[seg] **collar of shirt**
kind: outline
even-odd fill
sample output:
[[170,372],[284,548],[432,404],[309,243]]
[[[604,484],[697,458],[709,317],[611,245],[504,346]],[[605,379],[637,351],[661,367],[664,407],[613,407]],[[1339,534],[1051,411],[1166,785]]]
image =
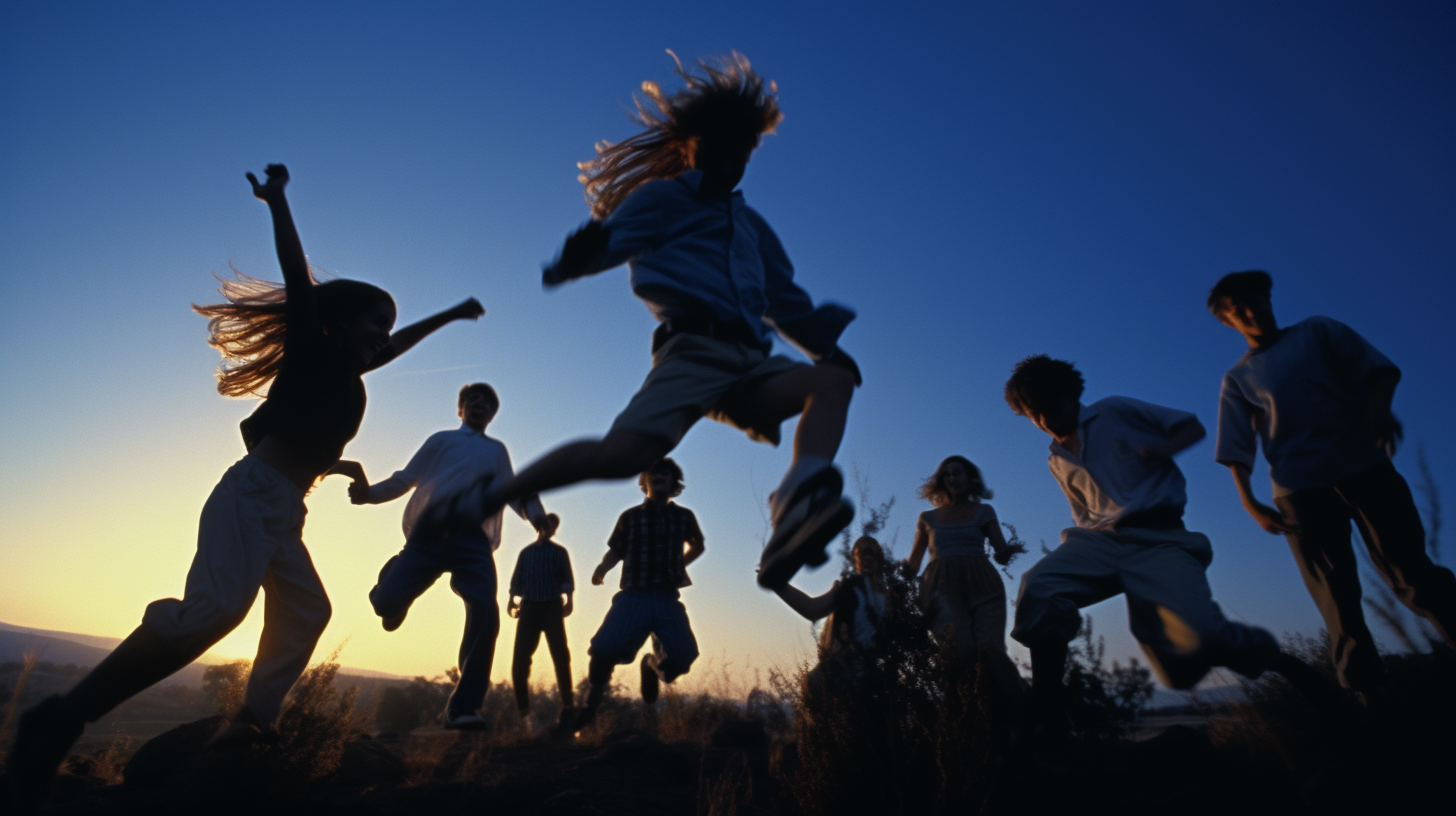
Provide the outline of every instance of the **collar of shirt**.
[[483,430],[477,430],[470,426],[466,423],[462,422],[458,432],[466,435],[484,438],[485,434]]
[[1096,407],[1090,407],[1079,403],[1078,428],[1077,432],[1083,457],[1075,456],[1065,449],[1055,438],[1049,446],[1049,450],[1054,455],[1059,456],[1075,463],[1079,463],[1085,459],[1087,440],[1086,426],[1099,412]]

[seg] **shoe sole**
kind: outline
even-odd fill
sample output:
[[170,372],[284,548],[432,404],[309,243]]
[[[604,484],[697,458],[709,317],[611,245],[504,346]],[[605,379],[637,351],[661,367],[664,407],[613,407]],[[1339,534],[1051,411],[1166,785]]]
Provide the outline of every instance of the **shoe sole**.
[[757,579],[761,587],[772,590],[784,586],[803,565],[820,566],[829,560],[825,550],[830,541],[849,525],[854,515],[854,508],[847,500],[840,498],[804,520],[787,541],[775,548],[772,538],[766,550],[773,550],[773,555],[762,566]]

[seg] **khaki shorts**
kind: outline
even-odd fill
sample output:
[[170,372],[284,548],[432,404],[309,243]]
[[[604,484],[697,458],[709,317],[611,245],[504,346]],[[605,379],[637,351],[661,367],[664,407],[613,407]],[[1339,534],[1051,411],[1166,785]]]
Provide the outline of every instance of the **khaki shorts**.
[[738,344],[685,333],[672,337],[654,353],[653,366],[642,386],[612,425],[611,431],[631,431],[660,437],[676,445],[697,420],[705,416],[743,430],[754,440],[777,445],[780,440],[780,422],[764,416],[749,399],[755,390],[773,377],[809,365]]

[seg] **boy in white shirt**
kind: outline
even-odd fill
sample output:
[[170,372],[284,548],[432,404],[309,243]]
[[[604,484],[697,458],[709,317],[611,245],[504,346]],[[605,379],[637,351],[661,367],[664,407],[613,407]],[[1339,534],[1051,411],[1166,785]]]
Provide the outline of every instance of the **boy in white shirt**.
[[[480,729],[486,725],[476,712],[485,700],[500,622],[497,600],[497,573],[492,552],[500,546],[502,510],[473,526],[452,529],[446,536],[426,536],[417,527],[418,518],[434,494],[457,489],[481,479],[488,482],[508,480],[513,474],[506,446],[483,433],[500,408],[497,394],[487,383],[474,383],[461,388],[457,402],[462,424],[458,429],[437,432],[429,437],[405,467],[386,480],[370,485],[357,462],[342,462],[335,470],[355,479],[348,490],[354,504],[376,504],[394,500],[410,490],[415,491],[405,509],[402,526],[407,540],[404,548],[384,565],[369,598],[386,631],[395,631],[403,622],[411,604],[445,572],[451,572],[451,587],[466,605],[466,624],[459,655],[460,678],[446,706],[445,726],[454,729]],[[510,507],[540,530],[546,517],[539,500],[533,496],[512,503]]]
[[[1405,606],[1430,621],[1447,643],[1456,647],[1456,576],[1432,562],[1425,550],[1425,533],[1408,485],[1390,462],[1401,428],[1389,409],[1401,371],[1350,327],[1326,317],[1313,317],[1281,329],[1271,306],[1272,279],[1266,272],[1254,270],[1225,275],[1210,292],[1207,305],[1217,319],[1242,334],[1250,349],[1225,375],[1221,388],[1216,460],[1231,468],[1243,507],[1266,532],[1285,534],[1306,585],[1325,621],[1333,660],[1342,685],[1358,692],[1365,701],[1383,686],[1384,670],[1363,614],[1358,569],[1352,545],[1351,521],[1359,527],[1376,568]],[[1249,478],[1260,442],[1270,466],[1275,508],[1262,504],[1253,496]]]
[[1205,571],[1213,556],[1208,537],[1185,529],[1182,519],[1186,497],[1184,477],[1171,457],[1202,439],[1206,430],[1193,414],[1124,397],[1109,397],[1087,406],[1080,404],[1084,380],[1073,364],[1038,354],[1020,361],[1006,384],[1005,397],[1011,408],[1051,436],[1049,466],[1069,501],[1076,526],[1063,531],[1062,544],[1023,575],[1011,636],[1032,650],[1033,698],[1044,726],[1058,732],[1066,727],[1063,687],[1067,647],[1082,625],[1080,609],[1119,594],[1126,594],[1131,629],[1161,681],[1177,690],[1191,688],[1214,666],[1223,665],[1252,678],[1272,668],[1311,692],[1319,687],[1313,670],[1280,651],[1274,638],[1265,630],[1227,620],[1212,598]]

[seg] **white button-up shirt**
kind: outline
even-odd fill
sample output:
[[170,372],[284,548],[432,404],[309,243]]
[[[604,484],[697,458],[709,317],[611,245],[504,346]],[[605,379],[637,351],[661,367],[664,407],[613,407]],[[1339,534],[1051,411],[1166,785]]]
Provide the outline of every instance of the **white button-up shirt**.
[[773,330],[816,360],[832,355],[841,332],[856,315],[850,309],[828,302],[816,308],[807,293],[793,282],[793,268],[777,236],[758,213],[746,205],[740,191],[725,199],[699,194],[702,171],[691,170],[673,179],[654,180],[637,187],[602,224],[608,231],[608,247],[582,274],[592,274],[629,262],[631,287],[660,321],[678,317],[710,318],[723,323],[743,322],[767,345]]
[[[369,502],[376,504],[394,500],[413,488],[414,493],[405,507],[402,524],[407,539],[416,521],[436,493],[445,495],[462,490],[481,478],[502,482],[513,477],[513,469],[505,444],[462,423],[459,429],[436,432],[429,437],[405,467],[389,478],[370,486]],[[493,551],[500,546],[503,512],[483,520],[481,528]],[[509,506],[524,518],[535,520],[545,514],[539,500],[533,497],[527,502],[513,502]]]
[[1195,414],[1124,397],[1110,397],[1080,408],[1078,433],[1081,445],[1081,456],[1074,456],[1054,440],[1050,446],[1049,467],[1069,501],[1076,526],[1089,529],[1112,530],[1122,518],[1136,512],[1171,506],[1182,508],[1186,503],[1186,483],[1183,475],[1172,459],[1156,456],[1145,459],[1138,454],[1143,447],[1159,445],[1169,438],[1174,427],[1196,418]]

